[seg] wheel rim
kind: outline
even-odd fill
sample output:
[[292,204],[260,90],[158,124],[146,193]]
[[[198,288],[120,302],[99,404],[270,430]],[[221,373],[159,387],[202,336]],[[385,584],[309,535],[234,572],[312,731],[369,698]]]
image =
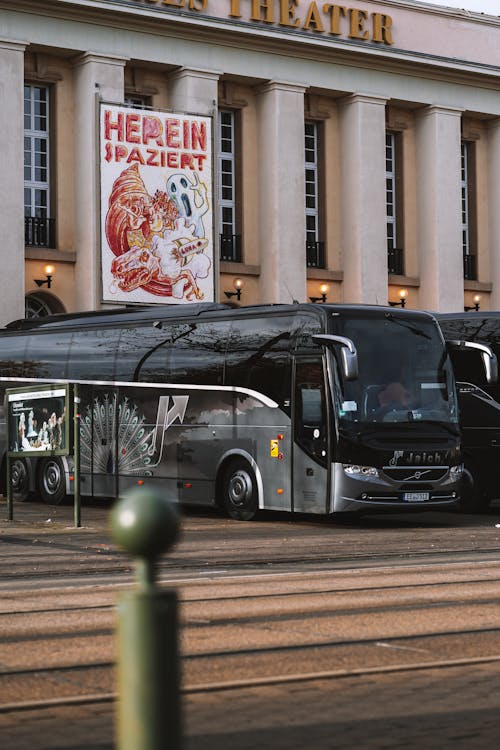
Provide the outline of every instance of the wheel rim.
[[240,470],[232,475],[228,484],[228,495],[229,501],[233,507],[240,509],[247,507],[251,503],[253,495],[253,486],[251,476],[244,470]]
[[43,477],[43,485],[45,490],[48,495],[55,495],[58,491],[61,485],[62,477],[61,469],[58,463],[54,461],[49,461],[44,468]]
[[23,461],[18,460],[13,462],[11,469],[11,483],[13,494],[24,494],[26,491],[28,483],[28,476],[26,466]]

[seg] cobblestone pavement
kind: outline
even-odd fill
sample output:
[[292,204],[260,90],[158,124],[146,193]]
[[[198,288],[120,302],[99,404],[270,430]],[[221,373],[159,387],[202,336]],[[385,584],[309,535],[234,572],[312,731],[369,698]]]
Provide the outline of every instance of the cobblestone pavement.
[[[496,664],[478,666],[319,681],[183,696],[185,750],[361,750],[379,750],[402,748],[409,750],[492,750],[499,747],[500,667]],[[29,711],[17,715],[0,714],[0,734],[2,750],[106,750],[113,748],[113,704],[102,704]],[[167,738],[164,747],[169,750]]]
[[[404,748],[408,750],[497,750],[500,746],[500,662],[478,665],[354,677],[183,695],[184,731],[184,750],[365,750]],[[114,746],[114,707],[112,703],[102,703],[0,713],[0,750],[111,750]],[[71,508],[50,511],[51,523],[47,523],[48,512],[26,509],[22,514],[23,520],[13,524],[2,523],[0,530],[28,541],[32,535],[51,534],[71,519]],[[92,516],[88,528],[68,536],[68,545],[85,552],[109,545],[104,514],[100,511]],[[470,530],[495,535],[498,516],[487,520],[487,529]],[[171,750],[166,737],[164,750]]]

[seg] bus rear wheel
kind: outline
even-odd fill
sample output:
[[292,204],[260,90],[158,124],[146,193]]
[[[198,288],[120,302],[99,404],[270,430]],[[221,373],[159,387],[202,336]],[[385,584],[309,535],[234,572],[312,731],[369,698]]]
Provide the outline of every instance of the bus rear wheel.
[[13,500],[20,502],[23,502],[27,500],[29,495],[29,477],[28,470],[25,460],[18,458],[16,458],[11,461],[10,468],[10,479],[11,483]]
[[254,519],[258,511],[257,484],[255,474],[249,464],[244,460],[232,461],[225,471],[222,485],[223,501],[226,511],[231,518],[245,521]]
[[50,458],[41,460],[38,472],[38,487],[42,500],[47,504],[58,505],[66,498],[66,480],[64,466],[62,460],[58,457],[52,457]]

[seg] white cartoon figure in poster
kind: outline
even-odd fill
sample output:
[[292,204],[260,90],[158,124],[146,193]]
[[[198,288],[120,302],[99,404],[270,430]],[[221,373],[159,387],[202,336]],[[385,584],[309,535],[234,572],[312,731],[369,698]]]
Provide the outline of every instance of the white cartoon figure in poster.
[[176,206],[180,216],[184,217],[186,221],[186,225],[194,224],[194,233],[196,237],[205,237],[205,232],[202,217],[206,214],[209,208],[207,194],[207,188],[205,184],[200,182],[198,174],[194,173],[193,178],[193,182],[189,180],[186,174],[176,174],[170,177],[167,181],[167,194]]
[[195,279],[208,277],[211,264],[209,257],[203,252],[208,245],[201,217],[208,209],[206,189],[197,176],[194,182],[188,181],[182,173],[173,176],[171,185],[193,190],[193,196],[181,195],[180,202],[172,200],[166,192],[158,191],[152,197],[147,191],[138,171],[139,167],[135,164],[123,171],[113,184],[106,219],[106,238],[115,257],[111,265],[111,272],[115,282],[122,291],[131,291],[140,287],[153,294],[160,296],[201,300],[204,296]]

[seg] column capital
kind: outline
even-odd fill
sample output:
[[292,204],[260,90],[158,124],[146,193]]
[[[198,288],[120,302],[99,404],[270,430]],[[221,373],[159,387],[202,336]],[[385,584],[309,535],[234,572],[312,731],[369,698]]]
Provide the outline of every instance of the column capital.
[[179,79],[191,77],[213,81],[218,81],[222,74],[222,71],[216,70],[199,69],[187,67],[183,67],[171,72],[168,78],[174,78]]
[[423,117],[435,115],[445,115],[452,116],[461,117],[465,109],[451,106],[437,104],[433,104],[427,106],[422,109],[417,111],[418,116]]
[[373,104],[378,105],[385,106],[389,100],[388,98],[381,95],[368,94],[357,92],[341,98],[339,102],[339,106],[346,106],[352,104],[362,103],[367,104]]
[[125,57],[110,55],[106,55],[94,52],[86,52],[73,57],[73,67],[82,66],[86,64],[95,63],[100,64],[113,65],[124,68],[126,64],[130,59]]
[[8,39],[0,39],[0,50],[19,52],[24,52],[30,43],[28,41]]

